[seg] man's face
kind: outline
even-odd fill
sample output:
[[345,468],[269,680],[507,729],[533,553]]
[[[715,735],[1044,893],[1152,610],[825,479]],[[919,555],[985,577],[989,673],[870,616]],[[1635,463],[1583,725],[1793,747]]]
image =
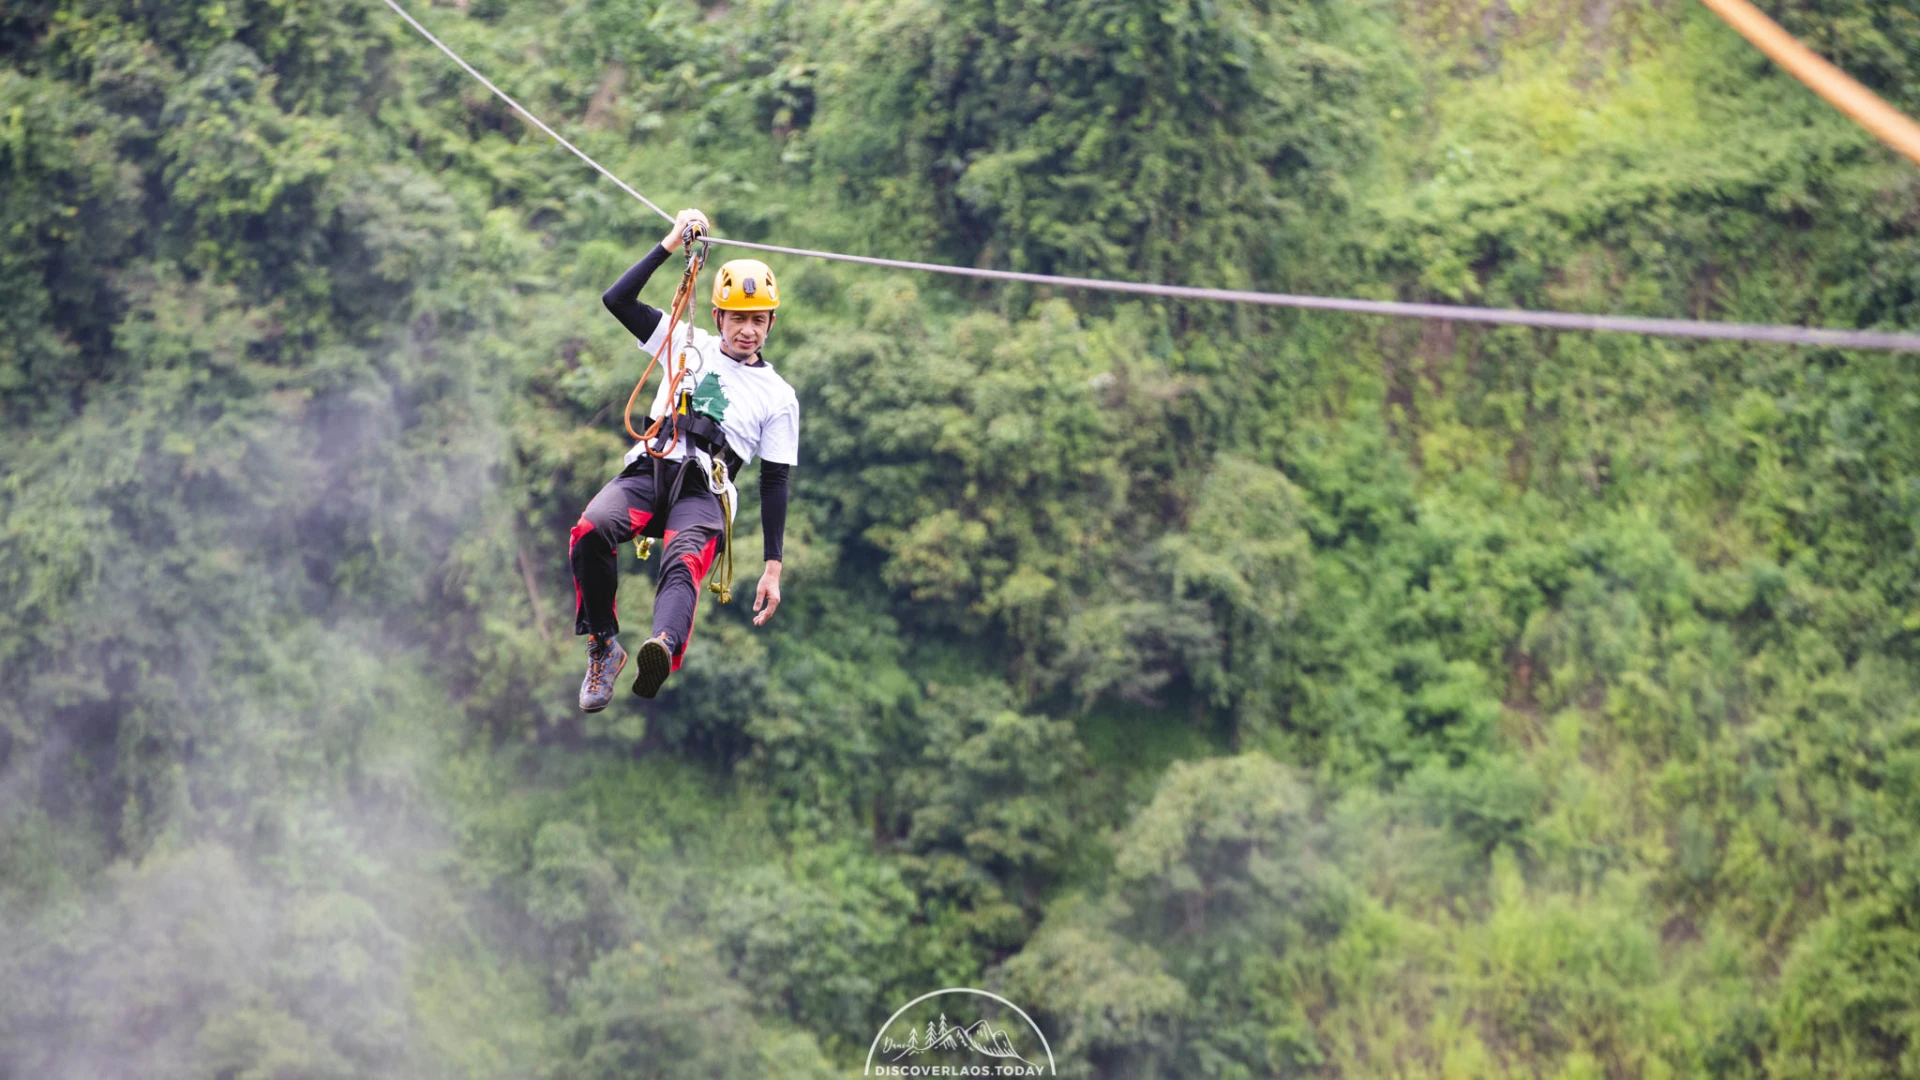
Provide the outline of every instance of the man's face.
[[738,358],[751,359],[765,344],[775,313],[767,311],[739,312],[715,309],[714,314],[717,328],[726,351]]

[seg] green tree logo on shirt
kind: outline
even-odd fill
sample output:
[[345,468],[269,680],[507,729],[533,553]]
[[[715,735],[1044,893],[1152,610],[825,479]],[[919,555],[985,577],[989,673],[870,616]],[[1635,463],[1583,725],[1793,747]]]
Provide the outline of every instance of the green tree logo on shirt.
[[709,372],[693,391],[691,406],[694,411],[708,416],[717,421],[724,420],[725,412],[729,402],[716,372]]

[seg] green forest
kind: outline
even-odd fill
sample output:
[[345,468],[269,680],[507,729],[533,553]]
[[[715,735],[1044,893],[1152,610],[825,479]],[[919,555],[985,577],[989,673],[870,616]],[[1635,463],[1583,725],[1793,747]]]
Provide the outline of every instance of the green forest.
[[[1063,1076],[1084,1078],[1893,1077],[1920,1075],[1920,364],[1911,354],[1575,333],[1129,298],[772,256],[784,301],[765,356],[799,393],[803,418],[778,617],[749,624],[761,525],[749,467],[733,603],[704,599],[687,664],[658,697],[581,714],[567,531],[628,450],[620,409],[646,358],[599,300],[664,223],[515,115],[376,0],[7,0],[0,18],[0,1080],[595,1080],[857,1076],[890,1013],[939,987],[991,990],[1032,1014]],[[1686,0],[418,0],[413,14],[509,93],[669,211],[697,205],[725,237],[968,266],[1348,297],[1833,327],[1920,329],[1920,174]],[[1911,0],[1766,0],[1774,19],[1907,113],[1920,112],[1920,8]],[[625,607],[646,612],[653,568],[621,549]],[[643,297],[666,307],[679,256]]]

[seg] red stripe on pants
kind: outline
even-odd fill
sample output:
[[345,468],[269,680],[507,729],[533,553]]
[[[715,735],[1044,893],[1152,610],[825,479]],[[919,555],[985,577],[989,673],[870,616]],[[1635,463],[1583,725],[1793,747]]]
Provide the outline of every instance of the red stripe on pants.
[[717,550],[718,536],[710,539],[698,554],[682,553],[681,559],[691,572],[695,589],[695,605],[687,634],[687,640],[682,642],[679,649],[672,658],[670,672],[677,672],[680,668],[697,622],[699,591],[705,577],[711,569]]
[[[569,555],[571,560],[572,552],[582,537],[593,531],[594,527],[583,514],[570,531]],[[580,612],[584,603],[583,594],[579,584],[576,579],[576,613]]]

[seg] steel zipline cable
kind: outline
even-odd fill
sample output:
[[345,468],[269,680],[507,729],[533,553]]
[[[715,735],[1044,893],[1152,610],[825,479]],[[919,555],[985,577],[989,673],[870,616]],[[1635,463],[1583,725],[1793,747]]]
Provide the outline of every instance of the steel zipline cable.
[[[917,272],[1170,298],[1426,319],[1537,327],[1556,330],[1623,333],[1657,336],[1748,341],[1822,347],[1920,352],[1920,333],[1913,333],[1554,312],[1314,296],[1122,281],[1018,272],[871,257],[706,236],[705,243],[780,254]],[[662,218],[672,223],[674,217],[562,136],[494,84],[413,17],[395,0],[382,1],[432,44],[534,126]]]
[[498,87],[426,28],[394,0],[385,0],[386,4],[420,34],[535,127],[546,134],[634,198],[670,222],[675,218],[559,134]]

